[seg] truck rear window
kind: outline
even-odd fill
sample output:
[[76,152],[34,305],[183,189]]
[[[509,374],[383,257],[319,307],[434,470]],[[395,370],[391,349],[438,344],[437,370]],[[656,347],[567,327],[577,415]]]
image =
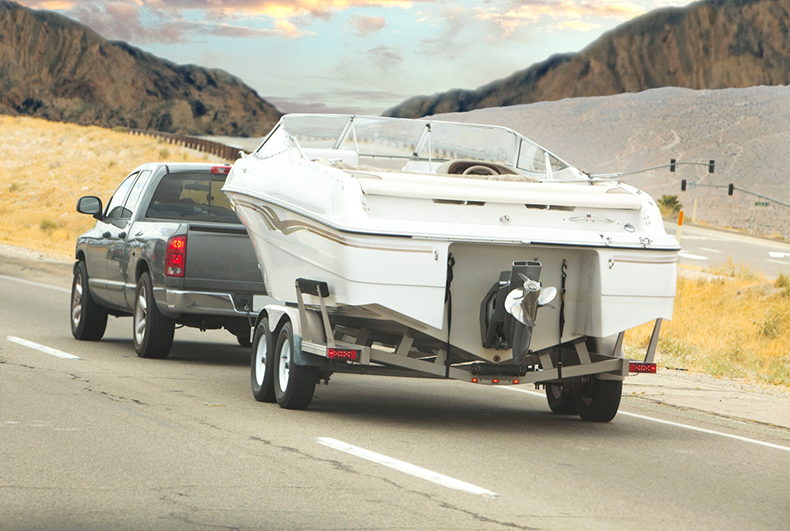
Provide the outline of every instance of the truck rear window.
[[232,223],[241,224],[227,198],[221,191],[226,179],[226,174],[199,174],[178,173],[166,175],[160,182],[152,198],[145,216],[151,218],[185,221],[206,221]]

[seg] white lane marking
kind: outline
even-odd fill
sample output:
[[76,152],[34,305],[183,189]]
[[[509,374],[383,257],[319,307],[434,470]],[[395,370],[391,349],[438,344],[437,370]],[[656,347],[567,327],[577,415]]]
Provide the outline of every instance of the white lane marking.
[[63,359],[80,360],[80,358],[71,354],[26,340],[17,337],[7,336],[8,340],[23,346],[49,354]]
[[773,258],[790,258],[790,253],[776,252],[769,252],[769,256]]
[[700,250],[716,253],[723,253],[724,251],[716,249],[708,248],[704,247],[700,247]]
[[380,454],[331,438],[319,437],[315,440],[320,444],[388,467],[437,484],[445,487],[491,498],[499,497],[497,493],[482,488],[432,471],[415,465]]
[[790,265],[790,262],[786,262],[778,260],[766,259],[766,261],[783,265]]
[[[781,450],[790,451],[790,447],[778,445],[758,440],[702,428],[646,416],[622,411],[618,411],[618,415],[622,415],[663,424],[699,432],[728,438]],[[498,387],[501,389],[515,391],[540,397],[545,397],[545,394],[527,390],[509,387]]]
[[17,282],[24,284],[50,289],[67,293],[71,293],[70,289],[54,286],[49,285],[32,281],[21,279],[4,275],[0,275],[0,279]]
[[685,251],[680,251],[679,254],[680,257],[695,260],[709,260],[709,258],[704,256],[696,255],[689,253]]

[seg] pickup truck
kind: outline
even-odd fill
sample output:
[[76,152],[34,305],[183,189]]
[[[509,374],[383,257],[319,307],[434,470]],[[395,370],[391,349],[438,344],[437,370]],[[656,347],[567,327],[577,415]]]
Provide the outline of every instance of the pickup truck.
[[101,198],[86,195],[78,200],[76,211],[96,217],[96,226],[77,238],[70,313],[72,335],[79,340],[98,341],[104,336],[108,315],[133,317],[133,343],[138,356],[146,358],[165,358],[170,354],[176,324],[204,330],[225,328],[236,336],[240,345],[249,347],[251,326],[266,293],[262,274],[250,238],[221,190],[230,169],[228,165],[184,163],[150,163],[138,167],[125,178],[103,209]]

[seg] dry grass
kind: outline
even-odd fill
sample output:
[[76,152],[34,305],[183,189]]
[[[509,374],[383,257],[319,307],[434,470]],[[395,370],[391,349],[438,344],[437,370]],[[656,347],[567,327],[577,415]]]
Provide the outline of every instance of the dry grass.
[[93,226],[96,221],[89,216],[78,214],[75,209],[77,199],[84,195],[96,195],[106,202],[125,176],[136,167],[143,163],[166,160],[176,162],[187,161],[200,162],[221,160],[216,157],[178,146],[161,143],[159,139],[130,135],[123,132],[94,127],[85,127],[24,117],[0,116],[0,243],[40,250],[62,258],[73,257],[76,236]]
[[[727,378],[744,378],[770,384],[790,385],[790,289],[786,276],[771,282],[742,266],[729,261],[712,270],[715,275],[697,278],[679,277],[673,320],[663,324],[656,361],[662,366],[681,368]],[[644,325],[627,332],[629,357],[635,358],[644,353],[652,330],[652,325]]]

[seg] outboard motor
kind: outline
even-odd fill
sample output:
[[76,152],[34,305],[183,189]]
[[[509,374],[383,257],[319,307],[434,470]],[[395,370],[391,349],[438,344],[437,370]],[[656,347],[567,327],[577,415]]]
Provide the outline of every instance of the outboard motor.
[[513,362],[518,365],[522,363],[529,349],[538,308],[551,302],[557,294],[557,289],[552,287],[543,289],[539,281],[542,266],[540,262],[528,261],[513,262],[511,271],[500,272],[500,280],[488,291],[481,304],[480,319],[482,345],[487,348],[504,349],[513,348]]

